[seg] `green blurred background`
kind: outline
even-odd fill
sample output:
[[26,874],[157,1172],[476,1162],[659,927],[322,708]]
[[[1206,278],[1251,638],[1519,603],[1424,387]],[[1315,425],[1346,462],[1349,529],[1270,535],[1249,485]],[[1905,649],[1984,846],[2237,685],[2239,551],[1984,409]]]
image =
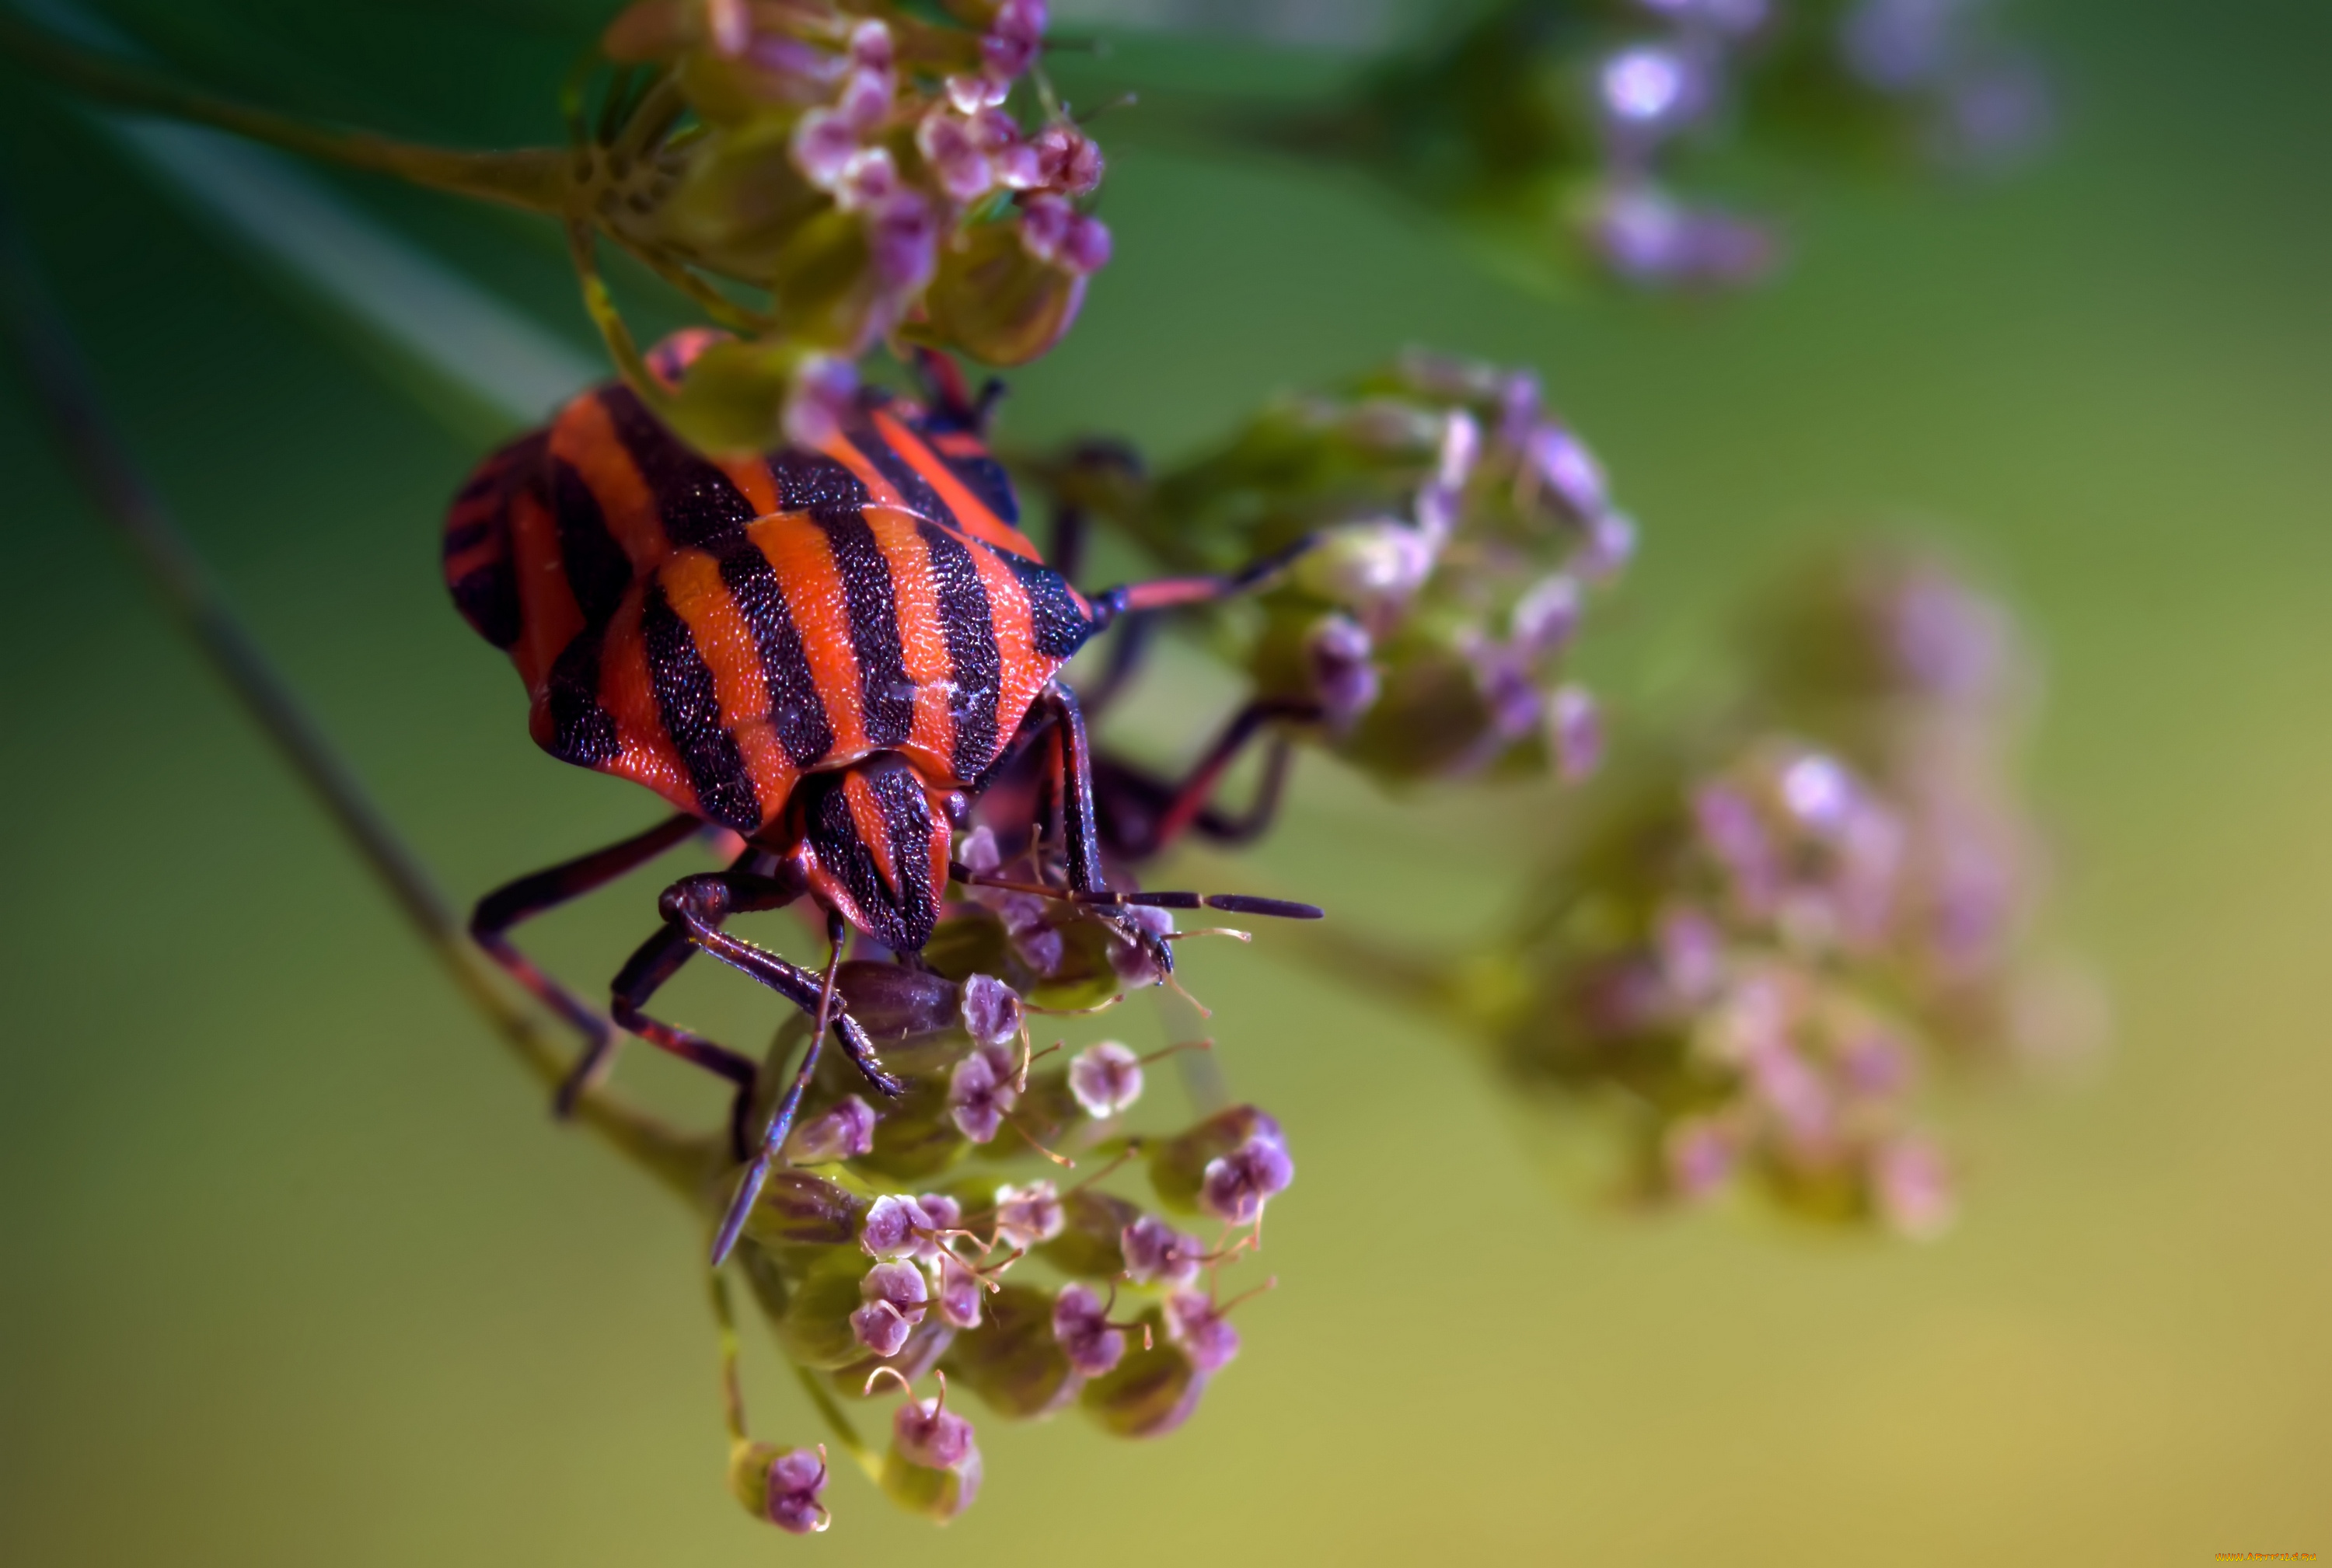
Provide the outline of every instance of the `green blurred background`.
[[[585,1136],[559,1129],[170,626],[56,464],[15,381],[0,378],[0,530],[15,586],[0,623],[0,1557],[11,1563],[991,1562],[1339,1562],[2191,1563],[2227,1551],[2332,1551],[2332,77],[2320,5],[2038,0],[2022,9],[2064,79],[2063,137],[2040,166],[1980,190],[1828,184],[1798,206],[1795,263],[1778,288],[1722,306],[1533,298],[1483,278],[1452,240],[1345,177],[1121,145],[1107,205],[1120,249],[1070,344],[1017,380],[1008,433],[1032,441],[1093,425],[1182,451],[1274,389],[1350,372],[1410,341],[1539,366],[1646,527],[1646,555],[1594,643],[1610,689],[1653,704],[1709,667],[1734,606],[1817,541],[1874,521],[1928,523],[2002,580],[2048,651],[2052,698],[2036,776],[2069,867],[2067,920],[2115,991],[2115,1046],[2086,1079],[1955,1095],[1947,1127],[1968,1173],[1963,1224],[1935,1246],[1832,1239],[1717,1216],[1645,1223],[1564,1200],[1544,1183],[1496,1085],[1450,1039],[1256,950],[1193,955],[1235,1084],[1285,1120],[1302,1174],[1269,1228],[1279,1292],[1242,1310],[1247,1349],[1185,1430],[1151,1446],[1112,1443],[1078,1420],[983,1430],[989,1494],[941,1537],[839,1475],[831,1535],[796,1542],[752,1524],[728,1500],[696,1227]],[[509,669],[447,609],[435,574],[441,504],[489,437],[430,412],[282,282],[192,223],[82,123],[13,73],[0,78],[0,168],[95,359],[110,406],[263,639],[459,896],[653,819],[645,796],[537,755]],[[540,136],[556,77],[585,31],[548,5],[245,4],[128,8],[229,81],[399,131]],[[1511,898],[1518,803],[1385,803],[1315,762],[1249,876],[1416,942],[1458,942]],[[344,186],[585,344],[550,235],[354,180]],[[544,923],[536,947],[569,975],[596,981],[652,919],[645,878]],[[746,1039],[772,1021],[743,984],[692,973],[677,1011]],[[764,1437],[810,1440],[812,1415],[756,1343],[754,1423]],[[1207,688],[1171,674],[1147,693],[1167,731],[1200,722]],[[635,1051],[626,1074],[665,1104],[710,1109],[709,1095]]]

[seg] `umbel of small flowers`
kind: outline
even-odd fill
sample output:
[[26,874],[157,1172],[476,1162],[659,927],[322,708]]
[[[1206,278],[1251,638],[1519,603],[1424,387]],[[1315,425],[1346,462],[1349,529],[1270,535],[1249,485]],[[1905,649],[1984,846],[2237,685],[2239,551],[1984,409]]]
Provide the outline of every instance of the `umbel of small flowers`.
[[[1104,173],[1103,155],[1054,93],[1040,66],[1047,20],[1046,0],[634,0],[604,30],[602,73],[569,96],[570,146],[478,153],[412,146],[217,100],[79,49],[28,23],[0,14],[0,47],[100,95],[555,218],[564,225],[589,311],[631,387],[683,436],[707,450],[761,450],[785,442],[815,445],[854,390],[859,359],[878,344],[944,348],[991,365],[1018,365],[1043,354],[1072,326],[1091,275],[1109,261],[1111,236],[1090,209]],[[654,376],[597,269],[602,240],[640,260],[731,335],[692,363],[675,386]]]
[[619,200],[607,219],[612,237],[662,262],[766,288],[769,309],[742,318],[718,294],[699,300],[743,337],[701,362],[660,406],[669,421],[706,445],[768,445],[770,397],[784,395],[787,435],[815,442],[824,409],[848,393],[856,359],[883,340],[953,348],[992,365],[1020,364],[1046,351],[1075,320],[1088,277],[1110,259],[1110,232],[1085,208],[1104,172],[1101,151],[1068,116],[1037,70],[1048,18],[1045,0],[956,0],[943,8],[812,0],[636,0],[606,30],[608,58],[657,73],[645,96],[616,117],[636,143],[637,208]]
[[1955,1200],[1949,1162],[1917,1117],[1922,1083],[1938,1070],[2065,1050],[2093,1025],[2089,991],[2040,942],[2044,857],[2015,785],[2014,754],[2032,687],[2006,614],[1932,558],[1868,550],[1821,566],[1780,600],[1758,629],[1737,710],[1715,726],[1620,756],[1537,875],[1523,918],[1468,960],[1440,970],[1357,961],[1349,972],[1381,985],[1406,972],[1408,994],[1478,1028],[1505,1074],[1564,1111],[1563,1135],[1603,1137],[1618,1194],[1636,1202],[1689,1202],[1746,1189],[1792,1215],[1931,1236],[1950,1221]]
[[1337,102],[1290,111],[1250,108],[1240,126],[1303,153],[1353,162],[1420,202],[1466,221],[1517,274],[1541,280],[1584,264],[1630,284],[1653,289],[1737,287],[1764,276],[1779,253],[1774,226],[1685,193],[1706,183],[1710,155],[1756,151],[1773,163],[1818,159],[1954,165],[1995,163],[2029,147],[2046,129],[2047,90],[2029,54],[2003,39],[1992,0],[1500,0],[1465,11],[1451,31],[1386,60]]
[[1574,779],[1593,771],[1601,747],[1598,707],[1584,687],[1566,677],[1567,657],[1592,596],[1625,568],[1635,550],[1636,525],[1613,502],[1602,467],[1576,432],[1545,406],[1536,376],[1415,351],[1333,393],[1285,397],[1265,408],[1213,451],[1156,476],[1145,476],[1114,447],[1092,442],[1036,467],[1061,506],[1120,526],[1177,570],[1222,571],[1312,539],[1316,541],[1266,593],[1208,616],[1209,645],[1244,669],[1259,703],[1314,741],[1387,781],[1553,772]]
[[[1036,1051],[1030,1026],[1102,990],[1115,998],[1140,967],[1122,936],[1071,909],[1049,944],[989,904],[950,904],[922,969],[857,960],[840,966],[837,989],[910,1091],[877,1112],[846,1068],[817,1077],[777,1170],[748,1219],[732,1264],[826,1422],[826,1449],[758,1444],[745,1437],[731,1338],[725,1340],[732,1399],[731,1489],[754,1515],[795,1533],[827,1527],[825,1452],[846,1454],[899,1506],[944,1522],[971,1506],[986,1477],[968,1400],[999,1420],[1039,1419],[1075,1407],[1109,1434],[1159,1437],[1190,1419],[1209,1382],[1238,1355],[1233,1267],[1260,1246],[1266,1208],[1293,1182],[1295,1169],[1279,1123],[1254,1106],[1234,1104],[1167,1135],[1133,1132],[1154,1060],[1116,1041]],[[887,1446],[863,1439],[850,1406],[898,1391]],[[801,1032],[793,1028],[772,1049],[779,1066]],[[1014,972],[1023,988],[968,962]],[[715,1302],[727,1324],[727,1285],[718,1285]]]

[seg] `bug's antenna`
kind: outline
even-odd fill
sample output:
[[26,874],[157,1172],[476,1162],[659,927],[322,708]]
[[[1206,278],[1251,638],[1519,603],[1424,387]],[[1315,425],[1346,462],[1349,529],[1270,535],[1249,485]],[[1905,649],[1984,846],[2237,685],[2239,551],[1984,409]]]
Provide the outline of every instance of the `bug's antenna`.
[[994,888],[1088,907],[1104,908],[1145,907],[1186,910],[1209,909],[1262,917],[1300,920],[1324,919],[1324,912],[1317,906],[1300,902],[1242,894],[1204,894],[1185,891],[1122,893],[1101,888],[1086,893],[973,872],[960,862],[950,861],[950,880],[967,885]]

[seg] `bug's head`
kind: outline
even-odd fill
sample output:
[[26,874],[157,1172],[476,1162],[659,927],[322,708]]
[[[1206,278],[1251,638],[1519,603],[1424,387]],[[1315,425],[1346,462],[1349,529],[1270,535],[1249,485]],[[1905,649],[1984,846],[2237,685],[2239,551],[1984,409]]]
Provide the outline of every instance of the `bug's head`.
[[886,947],[897,951],[918,951],[929,939],[937,920],[948,874],[951,826],[944,813],[932,808],[922,781],[909,763],[894,753],[879,753],[841,770],[811,774],[797,784],[792,801],[807,879],[814,895]]

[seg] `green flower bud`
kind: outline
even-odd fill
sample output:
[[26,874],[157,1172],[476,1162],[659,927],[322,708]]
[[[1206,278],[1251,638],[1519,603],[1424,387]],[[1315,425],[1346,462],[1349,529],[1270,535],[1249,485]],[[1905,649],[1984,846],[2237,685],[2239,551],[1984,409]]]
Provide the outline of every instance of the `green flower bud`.
[[1044,1416],[1061,1409],[1077,1394],[1081,1383],[1053,1332],[1051,1294],[1030,1286],[1007,1285],[988,1298],[980,1327],[957,1335],[948,1353],[944,1367],[1000,1416],[1016,1420]]
[[644,237],[659,238],[702,265],[734,278],[774,278],[790,240],[812,216],[830,206],[830,197],[801,177],[789,157],[789,127],[769,120],[715,129],[692,147],[677,186],[638,226]]
[[744,1234],[765,1246],[788,1245],[841,1246],[853,1241],[868,1202],[838,1184],[802,1170],[780,1169],[771,1171],[745,1224]]
[[895,1446],[885,1454],[880,1478],[882,1488],[900,1506],[941,1524],[951,1523],[975,1502],[982,1479],[983,1463],[976,1449],[960,1469],[937,1469],[913,1463],[902,1457]]
[[916,340],[952,346],[987,363],[1001,366],[1021,365],[1040,357],[1066,334],[1079,313],[1086,286],[1085,275],[1030,255],[1016,222],[995,221],[976,225],[956,243],[942,249],[936,275],[925,296],[926,320],[907,334]]
[[1254,1137],[1284,1145],[1284,1136],[1276,1119],[1253,1105],[1245,1104],[1224,1110],[1174,1138],[1161,1142],[1152,1151],[1149,1162],[1151,1181],[1161,1201],[1179,1211],[1198,1212],[1209,1163],[1238,1150]]
[[1152,1348],[1144,1349],[1130,1335],[1126,1353],[1113,1371],[1087,1383],[1080,1396],[1081,1407],[1113,1435],[1132,1438],[1162,1437],[1182,1424],[1194,1410],[1208,1382],[1185,1353],[1166,1336],[1163,1317],[1153,1309],[1139,1320],[1151,1327]]
[[1069,1191],[1062,1199],[1065,1225],[1062,1233],[1038,1249],[1038,1256],[1061,1272],[1077,1277],[1106,1279],[1120,1276],[1127,1266],[1119,1243],[1123,1231],[1142,1217],[1140,1207],[1127,1200],[1091,1188]]
[[[771,1315],[771,1328],[785,1353],[796,1364],[815,1370],[828,1370],[854,1365],[867,1359],[866,1349],[853,1328],[852,1317],[865,1304],[861,1285],[868,1271],[868,1259],[857,1248],[836,1248],[797,1255],[810,1260],[803,1273],[786,1281],[790,1287],[780,1309]],[[762,1282],[756,1277],[757,1293]]]

